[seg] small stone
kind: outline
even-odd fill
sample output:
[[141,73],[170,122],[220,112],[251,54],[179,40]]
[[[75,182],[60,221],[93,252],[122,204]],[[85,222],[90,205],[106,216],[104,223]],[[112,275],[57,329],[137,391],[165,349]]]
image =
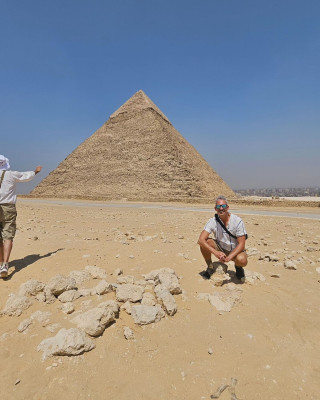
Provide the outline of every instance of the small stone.
[[291,260],[285,260],[284,262],[284,266],[286,269],[293,270],[297,270],[296,264]]
[[213,349],[211,348],[208,349],[208,354],[212,355],[213,353]]
[[133,340],[135,339],[133,331],[128,327],[126,326],[123,331],[124,335],[127,340]]
[[114,276],[118,276],[122,274],[123,274],[123,270],[120,268],[118,268],[114,270],[113,275]]

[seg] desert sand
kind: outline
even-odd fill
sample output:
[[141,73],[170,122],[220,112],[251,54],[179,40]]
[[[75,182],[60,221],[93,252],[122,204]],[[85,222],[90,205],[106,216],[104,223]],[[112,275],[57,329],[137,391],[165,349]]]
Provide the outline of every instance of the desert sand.
[[[74,314],[116,297],[113,292],[100,296],[81,297],[73,302],[75,312],[69,315],[61,312],[59,299],[50,305],[33,299],[32,305],[19,316],[2,315],[0,319],[1,400],[104,399],[130,400],[191,399],[209,399],[222,385],[229,384],[233,378],[237,380],[234,390],[235,398],[227,388],[219,399],[259,400],[320,399],[320,315],[319,310],[320,220],[257,215],[242,215],[249,237],[247,244],[249,259],[247,270],[258,273],[259,279],[238,283],[233,276],[233,263],[227,264],[231,280],[220,287],[215,286],[212,280],[204,280],[200,274],[205,267],[197,245],[198,235],[213,212],[184,209],[168,209],[95,206],[94,202],[81,206],[33,203],[20,200],[18,204],[18,230],[14,243],[8,278],[0,281],[0,310],[4,308],[10,293],[18,293],[20,285],[33,278],[45,283],[58,274],[66,275],[75,270],[82,270],[87,266],[98,266],[107,272],[107,282],[116,283],[117,277],[112,272],[121,267],[124,276],[130,275],[138,279],[155,269],[172,268],[180,279],[182,293],[174,296],[177,304],[177,313],[145,326],[136,325],[131,316],[122,309],[116,322],[107,327],[102,335],[94,339],[95,349],[77,356],[54,356],[42,361],[42,352],[36,349],[42,340],[56,335],[59,329],[75,327],[71,322]],[[230,312],[217,310],[202,294],[225,293],[231,285],[240,295]],[[23,332],[18,331],[19,324],[38,310],[50,312],[49,320],[42,323],[35,321]],[[122,332],[125,326],[131,327],[135,340],[127,340]],[[100,280],[92,279],[84,283],[86,288],[93,288]],[[292,262],[296,269],[285,269],[284,260]],[[311,213],[320,213],[315,207]]]

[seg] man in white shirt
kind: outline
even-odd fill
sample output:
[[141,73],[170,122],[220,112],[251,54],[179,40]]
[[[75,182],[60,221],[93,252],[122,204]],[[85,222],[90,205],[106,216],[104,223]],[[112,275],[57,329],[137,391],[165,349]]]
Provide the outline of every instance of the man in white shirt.
[[[226,197],[222,196],[217,196],[215,209],[217,214],[208,221],[200,235],[198,242],[202,254],[206,262],[208,268],[203,274],[208,280],[215,271],[211,258],[212,253],[220,262],[225,263],[231,261],[235,262],[236,275],[237,279],[241,280],[245,277],[243,267],[247,266],[247,255],[245,251],[245,242],[247,235],[244,224],[240,217],[230,213]],[[214,239],[208,237],[212,232],[214,236]]]
[[16,182],[26,182],[32,180],[36,174],[40,172],[43,166],[37,166],[34,171],[21,172],[15,171],[11,171],[9,161],[6,157],[0,155],[0,278],[6,278],[8,274],[8,266],[9,259],[13,245],[13,241],[16,230],[16,218],[17,214],[15,205],[16,201]]

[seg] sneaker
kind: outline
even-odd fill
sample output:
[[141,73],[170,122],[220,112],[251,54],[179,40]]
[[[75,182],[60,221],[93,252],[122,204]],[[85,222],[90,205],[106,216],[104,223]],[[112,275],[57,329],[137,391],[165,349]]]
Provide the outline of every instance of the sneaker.
[[207,270],[202,272],[202,276],[207,279],[210,279],[212,275],[214,272],[212,268],[207,268]]
[[8,275],[8,263],[5,262],[1,265],[0,270],[0,277],[2,278],[6,278]]
[[235,267],[236,271],[236,276],[238,280],[240,280],[245,277],[244,271],[243,267],[236,267],[238,266]]

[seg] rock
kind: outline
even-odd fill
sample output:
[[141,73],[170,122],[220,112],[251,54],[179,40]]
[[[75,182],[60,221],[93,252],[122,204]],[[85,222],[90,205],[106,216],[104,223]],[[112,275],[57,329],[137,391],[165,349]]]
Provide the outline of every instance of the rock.
[[32,320],[29,318],[24,320],[19,324],[18,328],[18,332],[22,333],[23,332],[32,324]]
[[285,260],[284,262],[284,266],[286,269],[293,270],[297,270],[296,264],[291,260]]
[[28,309],[32,304],[32,302],[29,297],[14,295],[13,293],[13,295],[9,297],[4,308],[3,307],[2,314],[4,314],[10,316],[20,316],[24,310]]
[[143,287],[137,285],[131,284],[125,284],[117,287],[116,292],[116,297],[117,301],[126,302],[126,301],[137,302],[141,300],[143,295],[144,290]]
[[150,280],[154,281],[158,278],[159,270],[154,270],[149,273],[145,275],[142,276],[146,279],[145,280],[149,281]]
[[63,303],[68,303],[73,301],[81,297],[81,295],[78,290],[68,290],[62,293],[62,294],[58,296],[58,300]]
[[53,356],[71,356],[78,355],[91,350],[95,348],[95,344],[93,340],[87,337],[85,333],[81,330],[76,328],[65,329],[63,328],[58,332],[56,336],[44,340],[38,345],[37,350],[39,351],[43,351],[42,359],[44,360],[48,357]]
[[173,296],[170,292],[167,287],[161,285],[157,285],[155,288],[155,292],[157,299],[161,302],[165,309],[168,315],[173,316],[177,311],[177,306],[175,300]]
[[89,296],[92,294],[92,289],[84,288],[83,289],[79,289],[78,292],[80,296],[80,297],[84,297]]
[[208,354],[212,355],[213,353],[213,352],[212,348],[209,348],[208,350]]
[[114,312],[116,318],[118,317],[119,313],[119,304],[114,300],[108,300],[99,304],[98,307],[101,307],[106,308],[106,307],[110,309]]
[[75,280],[77,285],[80,285],[85,282],[91,279],[91,276],[89,272],[85,270],[80,271],[76,270],[70,272],[69,277],[74,279]]
[[132,311],[131,315],[132,315],[134,322],[139,325],[144,325],[159,321],[159,320],[165,316],[165,313],[162,309],[160,305],[153,306],[139,305],[133,305],[131,309]]
[[114,270],[113,275],[114,276],[118,276],[122,274],[123,274],[123,270],[120,268],[118,268]]
[[252,271],[245,269],[245,283],[252,284],[254,284],[257,280],[264,281],[265,281],[265,277],[260,273]]
[[41,282],[36,280],[29,280],[21,285],[18,294],[20,296],[34,296],[43,291],[45,285]]
[[135,339],[133,331],[128,327],[126,325],[123,330],[124,336],[127,340],[133,340]]
[[126,276],[118,276],[117,281],[118,284],[133,284],[135,279],[133,276],[128,275]]
[[46,304],[51,304],[55,302],[56,301],[56,297],[52,294],[51,289],[47,286],[45,286],[43,292],[45,296],[45,300]]
[[52,333],[53,333],[61,327],[62,326],[58,323],[53,323],[55,324],[51,324],[47,326],[46,325],[46,329],[50,331]]
[[316,272],[320,274],[320,267],[317,267],[316,270]]
[[75,310],[72,302],[65,302],[67,303],[63,303],[60,307],[61,310],[66,314],[71,314]]
[[137,280],[133,283],[136,285],[143,286],[141,287],[145,287],[150,283],[143,279],[139,279],[141,280]]
[[[225,283],[231,280],[230,274],[224,273],[223,269],[222,271],[217,269],[216,272],[211,275],[210,280],[213,282],[214,286],[221,286]],[[220,268],[222,267],[217,267]]]
[[112,285],[104,280],[101,280],[98,285],[91,290],[91,293],[94,293],[100,295],[106,294],[113,291],[113,289]]
[[172,269],[169,273],[168,269],[161,269],[159,272],[158,277],[158,281],[162,286],[167,288],[171,294],[180,294],[182,291],[179,284],[179,280]]
[[46,302],[46,297],[44,293],[42,292],[41,292],[34,296],[35,300],[36,300],[40,302]]
[[122,306],[121,304],[121,308],[120,306],[121,310],[124,310],[127,314],[131,315],[131,311],[132,303],[131,303],[129,301],[125,302]]
[[107,279],[107,272],[103,269],[96,266],[86,266],[85,269],[90,274],[93,279]]
[[69,290],[76,289],[76,283],[75,279],[61,275],[57,275],[50,279],[50,280],[47,285],[51,292],[54,296],[58,296],[64,292],[65,291]]
[[42,324],[42,326],[46,326],[50,321],[51,312],[43,312],[39,310],[32,314],[30,318],[34,321],[35,320]]
[[144,292],[141,303],[143,305],[153,306],[157,303],[156,302],[154,295],[152,293],[146,292],[145,294]]
[[109,324],[115,320],[115,314],[111,307],[106,307],[108,306],[103,307],[97,307],[89,310],[73,318],[71,322],[77,325],[77,327],[85,331],[88,335],[96,337],[101,335]]
[[231,286],[228,285],[229,286],[225,292],[214,293],[214,294],[209,296],[209,301],[211,305],[215,307],[218,311],[223,311],[230,312],[234,305],[239,302],[241,301],[241,290]]

